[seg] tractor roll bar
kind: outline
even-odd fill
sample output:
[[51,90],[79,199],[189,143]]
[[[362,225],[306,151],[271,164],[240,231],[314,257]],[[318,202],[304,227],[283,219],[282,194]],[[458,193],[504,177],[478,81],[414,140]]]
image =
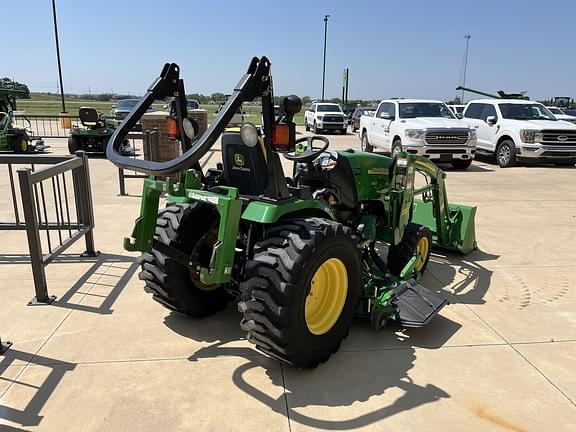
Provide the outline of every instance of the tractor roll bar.
[[[146,161],[120,155],[120,150],[122,143],[130,131],[155,100],[167,97],[176,97],[178,105],[184,106],[186,96],[184,91],[183,82],[179,77],[179,67],[176,63],[165,64],[160,75],[150,86],[143,97],[116,130],[110,139],[111,143],[107,148],[106,156],[109,160],[120,168],[127,168],[150,175],[164,176],[182,171],[189,168],[198,163],[199,159],[213,146],[243,102],[252,100],[259,96],[264,96],[271,92],[272,81],[270,75],[270,61],[264,56],[260,58],[253,57],[246,73],[235,87],[234,92],[217,115],[209,127],[198,140],[191,143],[191,147],[183,146],[188,149],[176,159],[165,162]],[[177,120],[180,130],[183,131],[182,124],[183,118],[187,113],[177,109]]]

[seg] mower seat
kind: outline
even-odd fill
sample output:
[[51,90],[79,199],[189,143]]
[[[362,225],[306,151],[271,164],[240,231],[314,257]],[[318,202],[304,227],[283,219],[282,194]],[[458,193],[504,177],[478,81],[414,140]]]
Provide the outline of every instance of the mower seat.
[[93,127],[97,126],[100,121],[100,117],[98,113],[95,108],[89,107],[81,107],[79,110],[79,117],[82,124],[87,127]]
[[227,185],[238,188],[240,194],[247,195],[258,196],[263,194],[268,184],[267,169],[267,163],[262,146],[259,144],[254,147],[247,147],[241,140],[239,131],[227,131],[222,134],[221,142],[222,146],[223,175]]

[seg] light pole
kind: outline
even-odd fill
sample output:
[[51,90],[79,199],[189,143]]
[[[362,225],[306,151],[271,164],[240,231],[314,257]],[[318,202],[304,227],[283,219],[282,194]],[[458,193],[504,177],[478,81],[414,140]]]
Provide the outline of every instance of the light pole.
[[323,61],[323,66],[322,87],[322,94],[321,98],[322,102],[324,102],[324,98],[325,92],[324,94],[325,84],[325,74],[326,58],[326,54],[327,32],[327,27],[328,19],[330,15],[325,15],[324,18],[324,40]]
[[464,70],[462,88],[461,104],[464,104],[464,92],[465,92],[464,88],[466,84],[467,63],[468,59],[469,39],[470,41],[471,35],[467,34],[464,36],[466,40],[466,46],[464,64]]
[[53,17],[54,25],[54,29],[56,45],[57,59],[59,76],[60,90],[61,94],[62,112],[64,113],[66,112],[64,94],[62,74],[61,64],[60,57],[59,43],[57,23],[56,12],[55,0],[52,0]]

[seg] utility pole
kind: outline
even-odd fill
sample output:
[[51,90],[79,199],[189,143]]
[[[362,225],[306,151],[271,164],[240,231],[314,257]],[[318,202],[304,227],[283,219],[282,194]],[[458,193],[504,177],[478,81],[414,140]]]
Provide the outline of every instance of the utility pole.
[[471,37],[470,33],[465,35],[466,43],[465,57],[464,64],[464,70],[462,88],[463,86],[461,100],[461,104],[464,104],[464,92],[465,92],[464,88],[466,84],[467,63],[468,59],[469,41]]
[[60,56],[59,41],[57,24],[56,11],[55,0],[52,0],[53,17],[56,46],[57,58],[59,77],[59,84],[61,96],[62,110],[63,113],[66,113],[64,94],[61,63]]
[[327,29],[328,19],[330,15],[325,15],[324,18],[324,40],[323,61],[323,65],[322,86],[322,94],[321,98],[322,102],[324,102],[325,94],[325,77],[326,59],[326,55],[327,33]]

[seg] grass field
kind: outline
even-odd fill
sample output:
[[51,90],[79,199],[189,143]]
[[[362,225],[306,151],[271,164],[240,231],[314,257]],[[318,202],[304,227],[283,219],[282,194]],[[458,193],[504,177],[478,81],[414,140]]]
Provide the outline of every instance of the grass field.
[[[61,99],[56,95],[52,95],[32,93],[30,99],[21,99],[17,100],[17,107],[18,111],[24,111],[28,114],[35,115],[58,115],[61,110]],[[113,102],[103,102],[88,100],[71,99],[65,101],[67,111],[71,114],[76,115],[80,107],[85,106],[93,107],[105,115],[109,115],[112,108]],[[260,106],[247,106],[242,107],[246,115],[245,121],[257,124],[261,124],[261,110]],[[201,107],[209,112],[209,122],[211,122],[215,116],[218,108],[217,104],[206,104]],[[303,125],[303,111],[295,115],[295,121],[297,125]],[[156,110],[162,110],[164,104],[162,102],[153,104],[153,106]]]

